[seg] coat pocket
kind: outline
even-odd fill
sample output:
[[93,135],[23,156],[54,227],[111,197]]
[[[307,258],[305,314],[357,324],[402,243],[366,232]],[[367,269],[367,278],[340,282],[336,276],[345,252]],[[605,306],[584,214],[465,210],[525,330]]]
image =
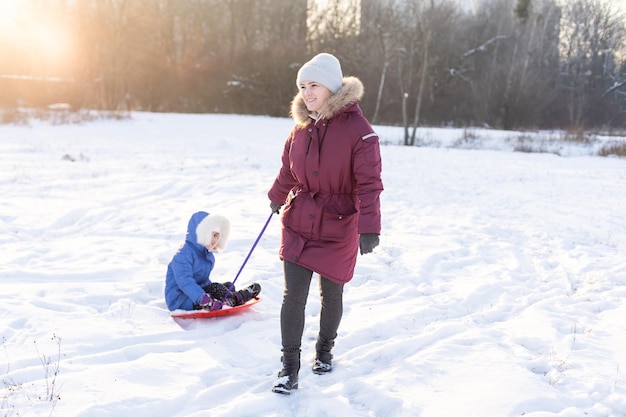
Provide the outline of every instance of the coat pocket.
[[323,212],[321,226],[321,232],[320,236],[322,240],[339,242],[347,239],[351,239],[357,231],[358,219],[358,213],[355,208],[353,212],[346,214],[340,214],[334,213],[324,210]]

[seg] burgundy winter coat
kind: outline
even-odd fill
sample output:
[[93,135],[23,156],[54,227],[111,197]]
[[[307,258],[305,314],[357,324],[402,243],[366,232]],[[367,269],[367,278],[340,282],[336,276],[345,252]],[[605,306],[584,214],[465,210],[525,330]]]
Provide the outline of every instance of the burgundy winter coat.
[[378,136],[364,116],[357,102],[362,98],[364,89],[361,81],[354,77],[344,77],[342,88],[328,99],[316,122],[310,117],[300,93],[295,97],[291,105],[291,112],[295,125],[285,144],[282,159],[282,166],[276,179],[268,194],[270,201],[280,204],[286,203],[282,215],[283,228],[280,250],[280,258],[308,268],[337,283],[346,283],[352,279],[357,257],[359,234],[368,233],[381,234],[380,194],[383,189],[381,177],[381,160]]

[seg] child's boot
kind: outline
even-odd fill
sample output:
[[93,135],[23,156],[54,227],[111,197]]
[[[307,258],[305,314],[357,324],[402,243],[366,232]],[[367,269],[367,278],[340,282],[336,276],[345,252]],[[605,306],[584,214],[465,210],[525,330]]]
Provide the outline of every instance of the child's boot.
[[253,298],[257,297],[261,290],[261,286],[257,283],[254,283],[249,286],[243,289],[244,290],[235,291],[228,296],[228,301],[229,305],[233,306],[240,305],[244,304]]

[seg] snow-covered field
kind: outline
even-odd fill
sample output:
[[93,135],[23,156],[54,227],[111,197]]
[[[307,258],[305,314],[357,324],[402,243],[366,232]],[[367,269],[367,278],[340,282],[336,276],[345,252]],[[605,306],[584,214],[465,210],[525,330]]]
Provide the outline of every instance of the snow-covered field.
[[[319,316],[317,285],[312,285],[307,311],[300,389],[289,397],[269,391],[280,366],[279,314],[282,295],[282,269],[278,256],[280,221],[275,215],[237,282],[242,285],[257,280],[263,287],[261,302],[244,313],[218,319],[174,321],[164,306],[163,291],[166,266],[183,240],[189,215],[200,209],[229,215],[233,229],[228,251],[218,254],[213,280],[233,279],[270,213],[266,193],[279,167],[280,153],[292,121],[266,117],[135,113],[130,120],[55,126],[34,122],[30,127],[0,126],[0,336],[0,416],[119,417],[282,416],[469,417],[626,416],[626,160],[585,155],[593,151],[584,145],[561,148],[562,155],[510,152],[510,146],[483,130],[472,132],[472,148],[486,143],[491,150],[452,149],[441,144],[464,142],[468,132],[456,130],[425,130],[421,134],[431,147],[383,146],[383,234],[375,253],[359,258],[354,279],[345,289],[345,312],[334,354],[335,369],[330,375],[318,376],[310,371]],[[383,143],[398,143],[403,138],[401,129],[378,127]]]

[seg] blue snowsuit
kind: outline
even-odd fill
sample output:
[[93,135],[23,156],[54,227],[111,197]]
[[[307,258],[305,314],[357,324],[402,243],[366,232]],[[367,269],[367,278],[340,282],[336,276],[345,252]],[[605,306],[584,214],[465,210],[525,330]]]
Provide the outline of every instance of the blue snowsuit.
[[209,213],[201,211],[193,214],[189,221],[184,245],[180,249],[174,256],[167,269],[165,292],[166,303],[170,312],[177,309],[188,310],[193,310],[198,302],[205,292],[203,288],[211,284],[210,276],[215,263],[214,253],[208,251],[205,247],[197,242],[197,226]]

